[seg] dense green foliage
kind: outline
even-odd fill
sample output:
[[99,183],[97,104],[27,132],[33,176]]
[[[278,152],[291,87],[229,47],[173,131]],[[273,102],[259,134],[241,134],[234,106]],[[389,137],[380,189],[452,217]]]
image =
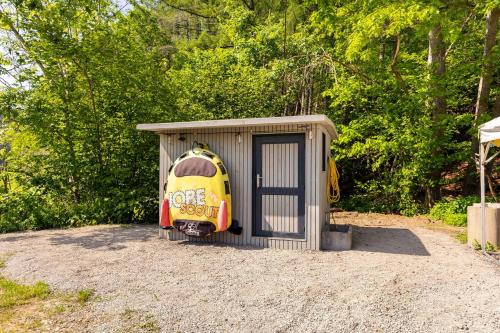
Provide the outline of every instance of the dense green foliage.
[[461,196],[452,200],[448,199],[443,199],[442,201],[438,202],[431,208],[429,213],[430,217],[436,220],[439,220],[446,224],[456,226],[465,226],[467,223],[467,207],[471,205],[480,201],[479,197],[475,196],[461,197]]
[[[2,120],[0,159],[4,161],[0,170],[3,188],[0,204],[0,231],[79,225],[87,223],[121,223],[154,221],[157,215],[158,140],[154,135],[135,131],[136,123],[325,113],[337,124],[340,139],[332,144],[332,150],[340,168],[343,206],[354,209],[413,214],[425,211],[442,195],[470,194],[477,186],[473,147],[478,124],[500,113],[500,48],[496,44],[488,58],[483,57],[486,17],[500,7],[500,1],[426,1],[404,0],[394,1],[254,0],[96,0],[2,0],[0,6],[0,105]],[[488,77],[487,110],[479,112],[475,109],[480,75]]]

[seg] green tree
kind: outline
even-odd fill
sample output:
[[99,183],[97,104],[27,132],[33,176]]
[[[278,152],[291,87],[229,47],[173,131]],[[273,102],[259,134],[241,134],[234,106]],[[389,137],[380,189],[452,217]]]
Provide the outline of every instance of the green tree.
[[440,196],[457,195],[477,187],[474,142],[478,124],[500,113],[498,50],[498,1],[404,1],[244,0],[130,0],[125,8],[107,0],[42,0],[4,1],[0,5],[0,67],[2,123],[6,126],[2,134],[2,179],[9,181],[0,203],[0,230],[98,223],[155,220],[157,212],[157,137],[135,131],[136,123],[326,113],[336,124],[341,137],[331,147],[341,169],[343,204],[347,208],[411,214],[428,209]]

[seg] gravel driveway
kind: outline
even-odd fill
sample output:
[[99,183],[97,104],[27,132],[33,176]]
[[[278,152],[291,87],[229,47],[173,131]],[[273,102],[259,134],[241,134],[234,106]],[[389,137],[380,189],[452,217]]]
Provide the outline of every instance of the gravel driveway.
[[157,226],[103,226],[0,235],[0,253],[12,253],[2,274],[24,282],[46,281],[52,288],[66,290],[88,288],[95,289],[97,296],[85,309],[69,315],[67,322],[60,325],[62,330],[84,332],[128,332],[137,318],[152,318],[162,332],[459,332],[500,332],[500,271],[498,265],[485,259],[446,234],[418,226],[386,226],[362,225],[355,228],[355,250],[343,252],[322,252],[264,249],[215,245],[198,245],[185,242],[171,242],[157,239]]

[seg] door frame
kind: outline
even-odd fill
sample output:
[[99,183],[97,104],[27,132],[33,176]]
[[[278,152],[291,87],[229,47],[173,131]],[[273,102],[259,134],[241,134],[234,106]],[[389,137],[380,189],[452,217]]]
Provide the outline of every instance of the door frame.
[[[252,236],[259,237],[271,237],[305,239],[305,142],[305,132],[292,132],[294,133],[276,134],[258,134],[252,136]],[[298,143],[298,168],[297,172],[298,178],[298,187],[294,188],[290,188],[278,187],[274,188],[268,187],[261,187],[257,190],[257,181],[256,176],[258,172],[262,175],[262,144],[283,144],[286,143]],[[298,204],[298,233],[280,232],[266,231],[262,229],[262,195],[274,195],[286,195],[297,196]]]

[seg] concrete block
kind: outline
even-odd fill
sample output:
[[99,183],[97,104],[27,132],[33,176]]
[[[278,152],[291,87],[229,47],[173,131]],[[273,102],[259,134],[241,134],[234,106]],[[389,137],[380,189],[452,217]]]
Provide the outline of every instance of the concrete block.
[[[486,236],[486,240],[496,246],[500,246],[500,204],[488,203],[485,208]],[[469,206],[467,210],[467,241],[469,246],[471,246],[474,239],[481,243],[481,235],[480,204],[474,204],[473,206]]]
[[350,250],[352,246],[352,227],[349,225],[344,225],[326,224],[322,232],[321,239],[321,250],[332,250],[339,251]]

